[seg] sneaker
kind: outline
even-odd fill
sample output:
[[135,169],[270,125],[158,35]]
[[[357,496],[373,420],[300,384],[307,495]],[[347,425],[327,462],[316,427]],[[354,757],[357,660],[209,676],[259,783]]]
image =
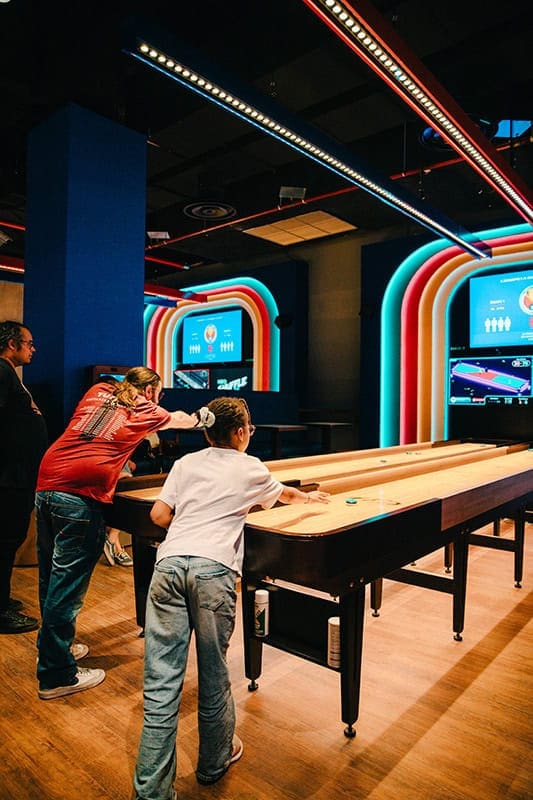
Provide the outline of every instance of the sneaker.
[[83,691],[98,686],[105,678],[105,671],[101,669],[78,668],[76,676],[76,681],[73,685],[60,686],[49,689],[39,689],[38,694],[39,698],[44,700],[53,699]]
[[11,598],[10,597],[8,604],[8,610],[11,611],[21,611],[19,610],[23,608],[23,602],[17,599]]
[[35,618],[22,614],[15,610],[13,610],[9,609],[0,614],[0,634],[21,633],[33,631],[39,629],[39,621]]
[[215,776],[204,776],[198,773],[196,775],[198,783],[205,785],[209,785],[218,781],[227,771],[229,767],[240,759],[243,753],[243,744],[239,737],[235,735],[233,738],[232,756],[226,761],[222,772]]
[[103,553],[104,553],[106,559],[110,566],[115,566],[115,549],[113,544],[106,538],[104,545]]
[[89,647],[85,644],[80,642],[76,642],[71,645],[70,650],[72,655],[76,661],[80,660],[87,656],[89,652]]
[[115,553],[114,560],[116,565],[125,566],[133,566],[133,561],[126,551],[122,550]]
[[[70,647],[70,651],[72,655],[76,661],[80,660],[86,656],[89,652],[89,648],[86,644],[74,642]],[[39,660],[38,654],[36,660],[37,664]]]

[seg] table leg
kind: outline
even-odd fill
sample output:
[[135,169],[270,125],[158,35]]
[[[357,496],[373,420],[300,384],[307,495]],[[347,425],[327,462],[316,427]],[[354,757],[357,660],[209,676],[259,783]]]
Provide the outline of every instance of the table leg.
[[249,691],[255,691],[258,687],[256,680],[261,674],[262,670],[262,656],[263,642],[254,635],[254,597],[256,586],[248,583],[243,576],[241,583],[242,609],[243,617],[243,636],[244,650],[245,672],[246,677],[250,680],[249,687]]
[[280,459],[282,456],[281,438],[281,434],[279,430],[272,430],[271,445],[274,460],[275,459]]
[[365,585],[339,599],[340,634],[341,642],[341,700],[342,720],[347,726],[344,731],[346,737],[351,738],[355,736],[356,732],[353,726],[358,717],[359,711],[363,634],[365,599]]
[[330,453],[332,448],[332,431],[331,427],[327,426],[322,429],[322,453]]
[[383,584],[383,578],[379,578],[371,582],[370,587],[370,596],[372,612],[372,616],[378,617],[382,602]]
[[454,639],[458,641],[462,641],[462,632],[464,628],[466,589],[467,573],[468,551],[469,540],[468,539],[468,532],[464,531],[454,542],[453,551],[453,560],[454,564],[453,575],[453,623]]
[[144,636],[146,602],[155,562],[157,548],[147,540],[140,537],[132,536],[133,573],[136,615],[136,622],[142,629],[140,636]]
[[514,551],[515,555],[514,562],[514,569],[515,587],[520,589],[523,575],[523,564],[524,546],[526,511],[522,506],[519,510],[514,518]]

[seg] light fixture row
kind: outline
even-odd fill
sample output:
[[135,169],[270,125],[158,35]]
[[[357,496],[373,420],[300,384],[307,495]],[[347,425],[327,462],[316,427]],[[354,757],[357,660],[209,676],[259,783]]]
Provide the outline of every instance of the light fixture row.
[[201,95],[318,162],[431,230],[439,235],[451,240],[478,258],[487,258],[487,252],[410,203],[319,145],[235,94],[146,41],[140,41],[132,54]]
[[533,209],[531,203],[487,156],[472,138],[463,131],[443,104],[436,101],[429,90],[414,72],[407,67],[403,59],[376,34],[364,18],[364,10],[360,11],[361,3],[357,3],[357,9],[339,0],[302,0],[324,21],[376,72],[422,116],[434,128],[438,129],[446,140],[477,169],[510,204],[529,222],[533,221]]

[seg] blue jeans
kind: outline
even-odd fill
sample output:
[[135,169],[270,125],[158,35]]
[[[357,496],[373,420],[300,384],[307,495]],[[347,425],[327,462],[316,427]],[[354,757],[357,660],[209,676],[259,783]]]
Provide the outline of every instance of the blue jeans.
[[74,640],[76,618],[82,606],[94,568],[102,552],[105,539],[105,523],[101,504],[91,499],[63,492],[43,491],[36,494],[37,549],[39,566],[39,596],[42,621],[37,640],[39,652],[37,675],[41,690],[75,684],[77,670],[76,663],[70,651],[70,647]]
[[236,592],[236,573],[218,562],[200,557],[175,556],[166,558],[156,564],[147,601],[144,667],[144,721],[134,779],[135,794],[143,800],[170,800],[176,775],[176,741],[178,716],[192,630],[195,634],[198,669],[198,705],[199,751],[196,774],[207,779],[224,774],[226,761],[231,757],[235,720],[235,712],[226,657],[229,642],[235,626]]

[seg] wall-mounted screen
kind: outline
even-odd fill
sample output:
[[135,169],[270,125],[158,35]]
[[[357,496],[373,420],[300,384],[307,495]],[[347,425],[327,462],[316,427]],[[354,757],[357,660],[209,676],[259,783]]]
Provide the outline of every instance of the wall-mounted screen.
[[193,365],[231,362],[238,362],[242,360],[242,312],[239,308],[208,313],[189,315],[184,318],[182,328],[182,351],[181,364],[195,364]]
[[454,406],[468,405],[469,406],[497,404],[527,404],[533,402],[533,356],[516,355],[514,356],[477,358],[473,357],[453,358],[449,360],[448,390],[449,405]]
[[222,366],[212,370],[212,388],[221,391],[235,391],[248,390],[252,389],[252,367],[242,366],[224,367]]
[[91,368],[91,380],[92,384],[96,383],[108,377],[111,377],[119,381],[123,380],[130,367],[119,365],[96,365]]
[[472,277],[469,282],[470,309],[469,322],[470,348],[495,348],[533,345],[533,269],[529,269],[518,272],[512,272]]
[[174,388],[185,389],[210,389],[210,371],[207,369],[185,370],[177,369],[174,372]]

